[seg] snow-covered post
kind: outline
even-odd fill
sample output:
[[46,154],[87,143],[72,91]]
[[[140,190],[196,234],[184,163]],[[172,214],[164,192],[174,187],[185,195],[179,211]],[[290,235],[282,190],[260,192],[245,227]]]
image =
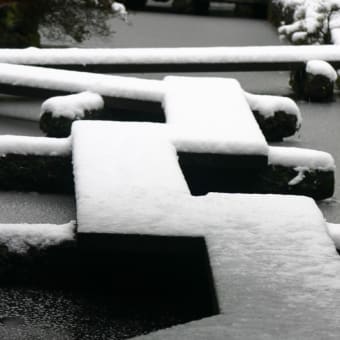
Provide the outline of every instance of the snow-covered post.
[[328,63],[324,61],[320,60],[312,60],[307,62],[305,67],[301,69],[292,72],[290,82],[290,84],[297,95],[307,100],[319,102],[330,101],[333,99],[334,84],[337,79],[337,74],[333,67]]

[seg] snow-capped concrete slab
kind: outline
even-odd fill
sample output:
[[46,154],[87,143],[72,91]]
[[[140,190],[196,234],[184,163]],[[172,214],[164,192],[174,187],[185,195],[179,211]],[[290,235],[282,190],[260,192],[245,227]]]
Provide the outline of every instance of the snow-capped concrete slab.
[[326,231],[326,222],[313,200],[306,197],[270,195],[215,194],[197,197],[190,196],[176,159],[176,154],[166,131],[166,125],[108,122],[89,122],[83,121],[74,123],[72,136],[77,206],[78,233],[140,234],[162,236],[202,236],[206,240],[221,314],[144,336],[140,339],[330,339],[340,337],[340,260],[333,244]]
[[169,76],[164,79],[165,94],[163,98],[163,105],[167,123],[173,130],[174,136],[173,138],[177,151],[182,152],[222,154],[268,155],[268,145],[256,121],[238,81],[234,79],[214,78],[182,77]]

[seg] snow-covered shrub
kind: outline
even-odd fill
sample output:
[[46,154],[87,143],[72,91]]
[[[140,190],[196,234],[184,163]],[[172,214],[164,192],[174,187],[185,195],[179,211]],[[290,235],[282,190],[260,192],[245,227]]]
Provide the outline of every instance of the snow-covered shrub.
[[47,133],[48,136],[59,137],[64,137],[69,136],[73,121],[80,119],[96,119],[100,118],[104,106],[104,102],[101,96],[98,94],[90,92],[82,92],[82,93],[70,95],[53,97],[48,99],[43,103],[41,108],[40,125],[41,130]]
[[[75,221],[70,222],[62,225],[46,224],[0,224],[0,248],[5,247],[8,252],[23,254],[33,248],[36,249],[44,249],[61,244],[62,243],[74,240],[75,232]],[[0,251],[0,256],[3,255],[3,251]]]
[[332,100],[333,96],[334,86],[335,82],[337,79],[337,74],[331,65],[324,61],[320,60],[314,60],[307,62],[306,67],[292,72],[291,75],[290,84],[297,95],[307,100],[319,102],[328,101]]
[[8,136],[0,136],[0,190],[7,190],[29,191],[48,192],[73,192],[73,175],[71,157],[71,145],[69,139],[56,139],[40,137]]
[[295,102],[289,98],[276,96],[262,95],[256,95],[245,92],[246,98],[251,109],[267,141],[280,141],[284,138],[294,135],[299,130],[301,126],[302,119],[300,111]]
[[281,38],[286,39],[294,44],[319,44],[328,43],[331,41],[330,30],[330,19],[333,14],[340,10],[340,4],[338,0],[331,0],[327,1],[321,0],[272,0],[271,7],[271,21],[279,27],[278,31]]
[[335,166],[334,159],[328,154],[324,152],[312,150],[289,147],[270,147],[268,161],[268,166],[259,173],[254,187],[254,192],[265,193],[302,195],[304,195],[312,197],[317,200],[328,198],[332,196],[334,192],[334,172]]

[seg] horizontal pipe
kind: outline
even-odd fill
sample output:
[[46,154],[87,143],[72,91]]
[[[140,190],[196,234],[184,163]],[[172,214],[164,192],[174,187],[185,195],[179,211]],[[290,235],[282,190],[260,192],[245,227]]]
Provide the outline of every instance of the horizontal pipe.
[[329,62],[336,68],[340,68],[340,46],[328,45],[320,46],[254,46],[232,47],[152,48],[120,48],[116,49],[104,48],[92,49],[64,48],[40,49],[36,48],[18,49],[0,49],[0,63],[7,63],[84,70],[94,72],[118,72],[125,73],[148,72],[202,72],[235,71],[264,71],[296,69],[309,60],[319,59]]

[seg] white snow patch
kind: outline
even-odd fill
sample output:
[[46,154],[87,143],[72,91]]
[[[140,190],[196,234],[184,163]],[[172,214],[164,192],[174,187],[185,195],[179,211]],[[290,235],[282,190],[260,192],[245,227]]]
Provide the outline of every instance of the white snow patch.
[[288,114],[296,116],[297,120],[297,126],[300,127],[302,122],[302,118],[301,113],[298,107],[295,102],[291,99],[286,97],[265,95],[257,95],[245,92],[245,96],[252,111],[259,111],[259,113],[265,117],[270,117],[274,116],[274,113],[278,111],[283,111]]
[[8,154],[18,154],[25,155],[29,154],[32,155],[61,156],[70,155],[71,151],[71,138],[58,138],[36,137],[21,136],[7,135],[2,135],[0,138],[0,156],[4,156]]
[[267,155],[268,146],[262,133],[245,98],[243,90],[236,79],[186,77],[169,76],[164,79],[165,92],[163,102],[167,125],[169,125],[173,142],[178,151],[235,154],[248,154]]
[[0,224],[0,243],[6,245],[9,251],[19,253],[24,253],[31,247],[40,249],[60,244],[62,242],[73,240],[75,236],[75,221],[70,222],[62,225],[46,224]]
[[340,43],[340,10],[332,13],[329,20],[329,26],[331,34],[332,43],[335,44],[339,45]]
[[270,146],[269,151],[268,158],[269,164],[296,168],[301,167],[315,170],[330,171],[335,170],[335,162],[332,156],[328,153],[321,151],[291,147],[274,147]]
[[288,185],[293,186],[297,185],[302,182],[305,178],[305,172],[311,170],[307,167],[297,167],[293,169],[299,173],[292,179],[288,182]]
[[292,12],[293,22],[283,23],[278,30],[280,34],[285,36],[293,42],[299,42],[304,38],[306,44],[319,44],[328,43],[325,39],[330,28],[332,33],[332,25],[333,27],[337,24],[332,22],[332,18],[335,13],[339,12],[340,6],[339,0],[271,0],[283,6],[282,7],[282,11]]
[[43,102],[41,109],[41,115],[46,112],[50,112],[53,117],[64,117],[68,118],[72,120],[84,118],[85,112],[88,111],[101,110],[104,106],[104,102],[102,98],[99,94],[91,92],[86,91],[80,93],[71,95],[63,96],[59,96],[50,98]]
[[327,223],[327,230],[331,238],[334,243],[336,248],[340,250],[340,224]]
[[306,72],[315,75],[323,75],[323,76],[328,78],[328,79],[333,82],[338,78],[337,73],[332,66],[328,63],[324,61],[320,60],[311,60],[307,62],[306,68]]

